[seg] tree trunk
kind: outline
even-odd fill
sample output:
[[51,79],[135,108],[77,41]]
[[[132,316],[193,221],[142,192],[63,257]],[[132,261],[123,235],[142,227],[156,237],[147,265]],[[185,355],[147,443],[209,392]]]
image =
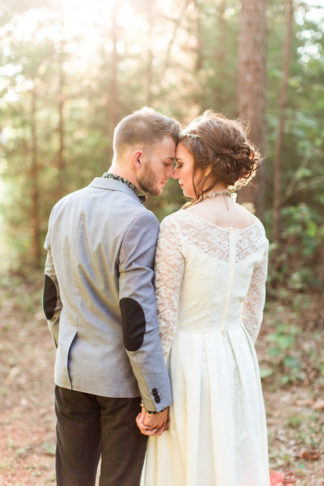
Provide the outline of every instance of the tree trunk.
[[[225,12],[226,8],[227,0],[221,0],[217,8],[217,41],[215,54],[216,66],[216,75],[219,80],[223,80],[226,79],[225,67],[226,49],[226,29]],[[218,89],[214,101],[217,111],[223,112],[225,105],[224,95],[222,89]]]
[[31,93],[31,167],[30,171],[31,181],[31,219],[32,241],[32,257],[35,265],[39,264],[41,254],[40,243],[40,232],[39,209],[39,198],[38,175],[38,158],[37,135],[36,109],[37,99],[36,87],[34,83],[34,87]]
[[154,24],[155,14],[153,6],[151,6],[148,14],[148,44],[147,57],[146,80],[146,105],[151,106],[153,99],[152,87],[153,79],[153,60],[154,56],[152,46],[153,45],[155,22]]
[[190,4],[191,0],[184,0],[182,7],[178,16],[174,21],[174,25],[173,32],[168,44],[166,56],[166,60],[163,71],[164,75],[169,68],[170,67],[171,59],[172,48],[176,40],[177,34],[180,27],[181,23],[185,17],[185,15],[186,11]]
[[111,34],[112,50],[111,61],[111,73],[108,100],[109,126],[109,139],[110,141],[108,157],[109,155],[109,164],[112,159],[113,151],[113,138],[114,130],[118,120],[117,109],[117,85],[118,55],[117,49],[118,35],[118,18],[119,4],[118,0],[114,0],[113,5],[112,21]]
[[59,199],[63,196],[64,192],[64,179],[65,159],[64,155],[65,143],[65,134],[64,111],[65,100],[64,95],[65,76],[64,69],[64,43],[62,39],[60,48],[59,59],[59,79],[58,102],[58,112],[59,116],[58,127],[58,131],[59,145],[57,159],[58,178],[57,193],[57,199]]
[[[241,0],[240,30],[239,39],[238,95],[239,101],[239,116],[242,122],[248,125],[249,131],[249,138],[257,147],[260,151],[263,157],[265,153],[265,120],[266,98],[266,0]],[[240,202],[248,202],[253,204],[258,216],[262,215],[264,208],[264,162],[258,172],[257,176],[248,187],[244,188],[240,191],[239,198]]]
[[284,56],[283,61],[282,80],[279,101],[279,119],[277,136],[275,145],[275,149],[273,173],[273,185],[274,189],[273,196],[273,241],[279,241],[280,225],[281,191],[281,152],[283,137],[285,121],[287,101],[287,97],[289,74],[290,67],[291,47],[293,20],[293,4],[292,0],[286,0],[285,10],[286,8],[286,31],[284,45]]
[[195,69],[195,73],[198,73],[203,67],[204,60],[203,45],[203,28],[202,26],[203,22],[201,18],[202,9],[199,0],[194,0],[193,2],[195,7],[196,39],[196,54]]
[[217,10],[217,24],[218,36],[216,50],[216,59],[217,63],[223,63],[225,58],[226,52],[226,46],[224,45],[224,41],[226,38],[226,30],[225,15],[227,0],[220,0]]

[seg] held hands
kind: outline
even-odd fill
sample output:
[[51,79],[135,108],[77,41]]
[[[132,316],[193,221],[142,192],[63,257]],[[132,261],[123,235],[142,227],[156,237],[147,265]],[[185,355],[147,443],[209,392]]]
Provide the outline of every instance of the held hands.
[[150,414],[142,407],[141,413],[138,414],[136,421],[138,427],[143,435],[153,436],[157,436],[162,435],[163,432],[168,429],[168,418],[169,408],[166,409],[156,414]]

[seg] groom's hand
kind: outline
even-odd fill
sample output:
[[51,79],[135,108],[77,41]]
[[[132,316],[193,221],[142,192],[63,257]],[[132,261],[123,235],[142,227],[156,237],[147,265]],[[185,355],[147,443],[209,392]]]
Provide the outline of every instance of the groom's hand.
[[167,408],[161,412],[154,414],[149,414],[143,407],[141,413],[136,417],[136,422],[142,434],[147,435],[161,435],[168,427],[168,418],[169,408]]
[[166,409],[160,412],[155,414],[151,414],[145,411],[145,408],[144,411],[143,424],[150,429],[159,429],[167,424],[168,420],[169,408],[166,408]]

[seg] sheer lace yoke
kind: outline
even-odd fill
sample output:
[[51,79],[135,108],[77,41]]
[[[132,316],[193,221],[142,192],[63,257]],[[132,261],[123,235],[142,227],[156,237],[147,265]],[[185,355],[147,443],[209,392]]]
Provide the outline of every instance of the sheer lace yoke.
[[219,226],[208,220],[194,213],[184,210],[180,210],[173,215],[181,235],[183,242],[197,246],[203,251],[209,255],[225,261],[229,261],[230,255],[230,241],[229,234],[234,232],[236,243],[235,261],[237,262],[245,259],[259,251],[262,246],[266,243],[266,239],[263,226],[257,218],[253,223],[244,228],[236,228]]
[[[238,229],[219,227],[211,222],[182,209],[165,218],[162,222],[156,251],[155,280],[160,336],[165,357],[169,352],[179,314],[179,298],[181,293],[181,306],[188,309],[197,301],[196,310],[203,301],[205,308],[218,306],[217,314],[223,316],[224,326],[230,309],[232,315],[241,313],[241,319],[254,343],[258,334],[261,323],[265,296],[265,285],[267,270],[268,243],[263,225],[257,218],[253,224],[245,228]],[[204,285],[204,275],[210,283],[210,271],[214,277],[213,292],[208,302],[209,294]],[[217,272],[213,273],[214,263],[206,261],[205,255],[217,259],[217,269],[222,268],[223,274],[221,280]],[[205,253],[204,258],[200,260],[199,252]],[[190,299],[185,302],[186,296],[190,294]],[[188,247],[193,247],[193,251],[188,251]],[[191,290],[188,294],[189,289],[194,289],[194,297]]]

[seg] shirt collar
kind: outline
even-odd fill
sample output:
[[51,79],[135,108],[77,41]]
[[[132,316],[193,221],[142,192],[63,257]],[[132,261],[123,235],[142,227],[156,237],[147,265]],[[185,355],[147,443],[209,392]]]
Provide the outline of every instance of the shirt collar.
[[125,184],[134,192],[139,199],[142,204],[146,201],[146,195],[140,193],[140,192],[136,187],[134,184],[122,177],[114,174],[113,173],[105,172],[101,177],[116,180]]

